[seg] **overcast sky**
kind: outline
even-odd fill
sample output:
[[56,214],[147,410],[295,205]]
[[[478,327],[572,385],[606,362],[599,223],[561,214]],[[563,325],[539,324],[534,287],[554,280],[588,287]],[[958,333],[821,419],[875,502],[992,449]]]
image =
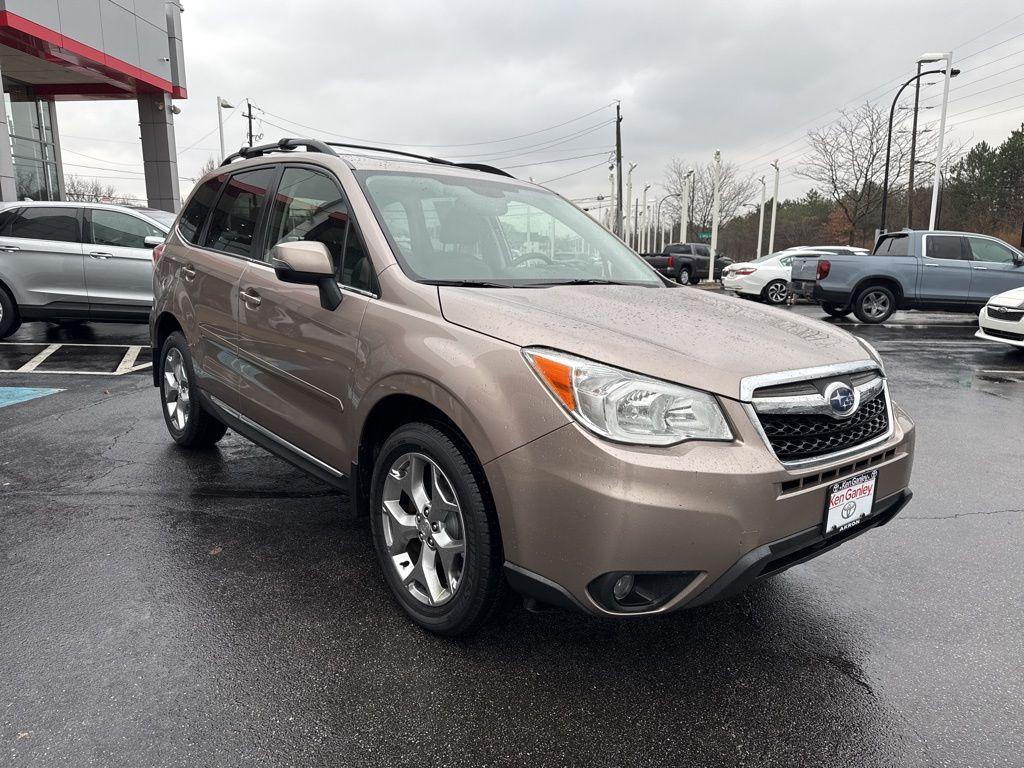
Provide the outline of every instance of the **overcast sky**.
[[[183,194],[205,160],[218,154],[215,99],[219,94],[239,106],[247,96],[263,111],[258,129],[268,141],[289,134],[430,146],[416,151],[511,166],[558,159],[511,172],[551,183],[552,188],[576,198],[606,193],[608,171],[601,153],[613,146],[613,115],[612,101],[622,102],[624,158],[640,163],[634,181],[660,183],[672,156],[702,162],[720,147],[724,158],[759,176],[773,157],[783,158],[782,198],[800,195],[808,185],[792,173],[802,155],[806,130],[835,118],[834,109],[876,97],[887,106],[900,80],[912,75],[919,53],[952,48],[963,73],[954,83],[949,119],[959,137],[998,142],[1024,120],[1024,10],[1018,0],[861,2],[794,2],[774,0],[691,3],[674,0],[494,3],[477,0],[347,2],[343,0],[185,0],[184,37],[189,99],[178,102],[177,135]],[[103,178],[124,193],[144,196],[135,102],[61,103],[59,117],[67,172]],[[238,109],[225,122],[229,153],[244,141],[245,123]],[[925,105],[939,104],[941,85],[925,89]],[[938,107],[921,113],[924,121],[938,118]]]

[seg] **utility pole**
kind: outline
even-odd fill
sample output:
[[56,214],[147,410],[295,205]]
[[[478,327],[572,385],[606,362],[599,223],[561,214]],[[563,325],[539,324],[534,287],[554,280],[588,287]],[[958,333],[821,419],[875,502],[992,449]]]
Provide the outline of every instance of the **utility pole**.
[[920,81],[922,62],[917,61],[917,79],[915,85],[915,93],[912,123],[912,131],[907,199],[907,221],[906,226],[908,229],[912,228],[913,202],[916,146],[919,106]]
[[774,189],[772,203],[772,209],[768,250],[768,254],[775,253],[774,246],[776,226],[776,219],[779,188],[779,181],[780,173],[778,159],[770,164],[774,169],[775,173],[774,178]]
[[640,202],[638,197],[637,199],[633,201],[634,207],[634,212],[632,230],[632,237],[633,243],[630,243],[634,250],[639,250],[638,234],[639,234],[639,210]]
[[944,53],[946,61],[942,107],[941,115],[938,130],[938,139],[933,184],[929,230],[935,230],[938,210],[938,197],[941,181],[944,135],[948,108],[950,84],[953,66],[953,52]]
[[621,110],[621,106],[618,101],[616,104],[616,152],[615,156],[616,174],[617,178],[614,197],[615,201],[615,226],[613,231],[621,237],[623,230],[623,213],[622,196],[623,188],[622,171]]
[[615,222],[616,208],[616,182],[614,170],[614,166],[609,166],[609,176],[610,188],[608,219],[608,229],[613,232],[616,232],[618,227]]
[[763,175],[759,180],[761,187],[761,198],[759,212],[759,221],[758,236],[756,258],[760,258],[762,254],[763,228],[765,201],[766,203],[766,180]]
[[684,196],[681,201],[680,224],[680,243],[687,243],[689,220],[689,209],[691,203],[694,171],[691,167],[687,172],[684,178]]
[[254,119],[251,102],[246,98],[248,127],[248,146],[253,147],[253,119]]
[[717,252],[718,233],[720,220],[720,198],[721,176],[721,154],[720,150],[716,150],[714,156],[714,180],[713,197],[712,220],[712,232],[711,237],[709,270],[708,279],[713,281],[714,277],[714,268]]
[[622,239],[629,244],[631,234],[630,217],[630,213],[628,209],[632,206],[633,197],[632,184],[632,176],[633,172],[637,166],[637,163],[631,162],[628,167],[626,195],[623,207],[624,215],[623,232]]
[[233,109],[233,105],[221,97],[217,96],[217,111],[219,136],[220,158],[222,161],[226,157],[222,109]]

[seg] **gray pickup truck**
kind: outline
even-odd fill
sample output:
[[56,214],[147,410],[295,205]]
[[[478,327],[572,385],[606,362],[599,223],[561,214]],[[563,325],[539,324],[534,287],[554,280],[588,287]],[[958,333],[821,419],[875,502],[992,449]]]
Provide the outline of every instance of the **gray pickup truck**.
[[791,288],[794,295],[819,303],[827,314],[839,318],[853,312],[860,321],[867,323],[883,323],[898,309],[934,310],[977,313],[993,295],[1024,285],[1024,253],[993,237],[963,232],[904,230],[881,235],[872,254],[802,257],[792,260]]

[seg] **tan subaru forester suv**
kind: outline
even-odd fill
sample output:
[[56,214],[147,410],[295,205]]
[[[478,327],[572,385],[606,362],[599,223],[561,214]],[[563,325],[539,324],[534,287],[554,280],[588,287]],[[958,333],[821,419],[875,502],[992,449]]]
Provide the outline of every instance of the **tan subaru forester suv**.
[[840,329],[781,310],[668,283],[612,234],[562,197],[493,168],[422,158],[381,159],[382,152],[287,138],[234,155],[197,185],[163,246],[154,250],[153,370],[168,431],[181,447],[210,446],[230,429],[351,495],[352,509],[368,518],[384,578],[401,607],[421,626],[444,635],[466,634],[488,619],[512,589],[527,600],[609,617],[657,614],[721,599],[891,520],[908,501],[915,427],[890,398],[882,362],[871,346]]

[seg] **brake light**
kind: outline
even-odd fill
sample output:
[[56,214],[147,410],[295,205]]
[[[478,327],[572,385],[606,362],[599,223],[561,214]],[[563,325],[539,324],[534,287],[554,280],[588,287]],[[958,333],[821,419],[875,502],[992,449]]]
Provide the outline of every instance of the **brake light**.
[[674,261],[673,256],[669,255],[667,259],[667,268],[671,269],[674,265]]
[[747,267],[749,268],[743,268],[735,270],[735,274],[739,276],[743,276],[752,274],[756,272],[756,268]]
[[162,256],[165,248],[165,244],[161,244],[154,247],[152,251],[152,259],[154,264],[156,264]]
[[818,260],[816,276],[818,280],[823,280],[829,275],[831,266],[830,261],[823,259]]

